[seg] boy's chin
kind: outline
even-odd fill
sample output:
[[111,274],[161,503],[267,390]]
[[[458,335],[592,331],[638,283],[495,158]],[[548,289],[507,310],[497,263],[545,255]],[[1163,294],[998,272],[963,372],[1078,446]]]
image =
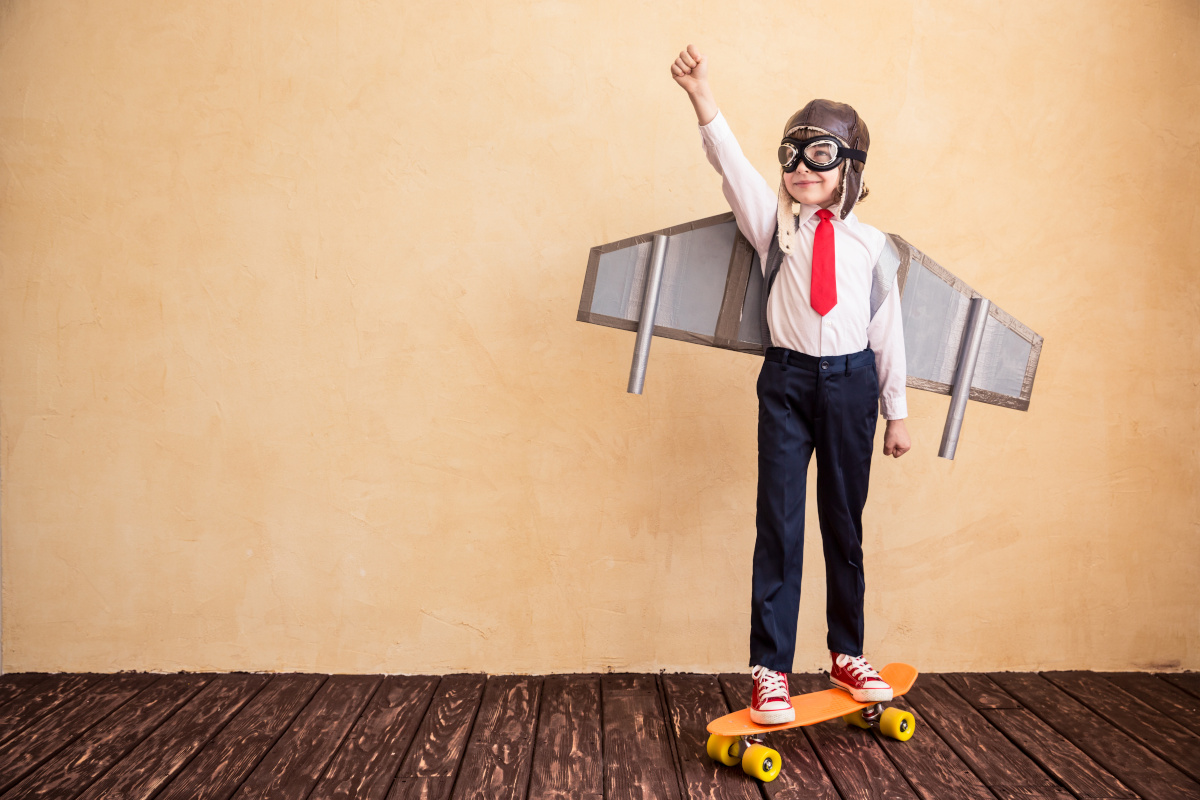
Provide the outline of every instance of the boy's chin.
[[833,205],[834,201],[832,197],[818,198],[805,198],[803,195],[799,196],[789,189],[788,193],[792,200],[798,203],[805,205],[815,206],[821,208],[827,208]]

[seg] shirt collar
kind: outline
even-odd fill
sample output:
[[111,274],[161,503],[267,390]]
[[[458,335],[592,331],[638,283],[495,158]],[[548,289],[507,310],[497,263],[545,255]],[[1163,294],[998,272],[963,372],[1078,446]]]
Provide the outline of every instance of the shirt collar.
[[[798,222],[798,226],[803,227],[821,208],[820,206],[804,204],[800,204],[800,211],[797,216]],[[840,220],[834,208],[829,209],[833,214],[831,221],[838,221],[849,222],[852,215],[847,215],[847,220]]]

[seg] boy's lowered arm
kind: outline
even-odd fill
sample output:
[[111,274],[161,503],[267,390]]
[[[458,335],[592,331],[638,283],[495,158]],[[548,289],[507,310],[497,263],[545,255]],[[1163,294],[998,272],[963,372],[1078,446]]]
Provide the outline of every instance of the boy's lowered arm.
[[868,346],[875,354],[880,393],[880,410],[883,417],[889,421],[905,418],[907,414],[906,393],[906,381],[907,367],[899,286],[894,283],[887,296],[867,327]]
[[883,455],[898,458],[912,448],[904,419],[907,415],[906,392],[906,378],[907,368],[900,293],[898,282],[893,284],[886,298],[868,325],[868,345],[874,352],[880,391],[880,411],[886,422],[883,449]]

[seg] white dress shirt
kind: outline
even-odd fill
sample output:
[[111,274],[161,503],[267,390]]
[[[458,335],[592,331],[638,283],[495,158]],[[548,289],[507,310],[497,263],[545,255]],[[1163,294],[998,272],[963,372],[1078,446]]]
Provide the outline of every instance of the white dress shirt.
[[[894,285],[873,319],[869,316],[873,268],[885,245],[885,234],[859,221],[852,211],[844,220],[833,218],[837,304],[823,317],[811,307],[810,294],[812,253],[818,206],[802,205],[793,253],[786,253],[768,299],[767,318],[773,344],[814,356],[851,354],[870,347],[874,352],[880,388],[880,412],[887,420],[907,417],[905,389],[906,368],[899,288]],[[739,228],[758,253],[763,270],[777,225],[778,195],[747,160],[721,112],[707,125],[699,127],[706,157],[723,178],[722,190],[735,216]]]

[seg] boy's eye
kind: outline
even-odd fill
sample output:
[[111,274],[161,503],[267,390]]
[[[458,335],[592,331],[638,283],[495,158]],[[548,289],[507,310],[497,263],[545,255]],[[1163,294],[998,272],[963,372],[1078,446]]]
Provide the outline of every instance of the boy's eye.
[[831,144],[827,143],[817,143],[807,148],[807,154],[809,158],[815,162],[823,164],[832,161],[835,157],[835,151]]

